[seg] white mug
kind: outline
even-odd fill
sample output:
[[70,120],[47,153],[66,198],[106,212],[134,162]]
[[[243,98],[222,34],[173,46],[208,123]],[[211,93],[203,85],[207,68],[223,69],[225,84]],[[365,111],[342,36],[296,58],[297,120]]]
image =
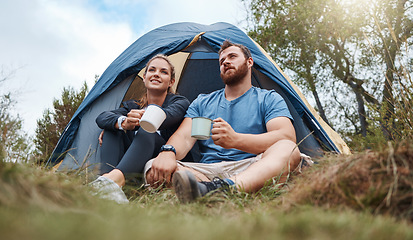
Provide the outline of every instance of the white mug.
[[148,105],[141,119],[140,120],[140,127],[144,129],[146,131],[150,133],[152,133],[156,132],[166,118],[166,114],[163,110],[162,108],[155,104],[151,104],[149,105]]

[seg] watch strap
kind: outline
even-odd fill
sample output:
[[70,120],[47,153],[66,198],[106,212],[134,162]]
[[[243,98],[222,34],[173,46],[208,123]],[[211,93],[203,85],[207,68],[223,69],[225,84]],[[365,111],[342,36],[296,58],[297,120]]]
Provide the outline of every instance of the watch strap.
[[120,130],[124,130],[121,125],[123,122],[127,117],[125,116],[120,116],[117,121],[118,125],[118,129]]
[[171,145],[164,145],[160,148],[160,152],[166,151],[170,151],[174,152],[175,156],[176,155],[176,151],[174,147]]

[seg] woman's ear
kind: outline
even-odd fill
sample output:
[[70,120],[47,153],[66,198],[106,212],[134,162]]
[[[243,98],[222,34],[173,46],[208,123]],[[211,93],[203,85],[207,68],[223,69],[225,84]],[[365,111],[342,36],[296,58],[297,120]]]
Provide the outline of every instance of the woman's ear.
[[175,79],[173,78],[170,80],[169,87],[172,87],[175,82]]

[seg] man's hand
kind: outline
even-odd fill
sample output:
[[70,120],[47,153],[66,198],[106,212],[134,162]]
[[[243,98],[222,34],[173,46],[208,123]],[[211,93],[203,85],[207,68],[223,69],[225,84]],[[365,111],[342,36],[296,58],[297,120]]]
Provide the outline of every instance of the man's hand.
[[174,153],[169,151],[164,151],[166,152],[161,152],[154,160],[151,168],[148,172],[146,176],[147,183],[148,183],[153,187],[157,187],[161,184],[165,182],[167,184],[171,183],[172,175],[176,170],[177,166],[176,158]]
[[232,148],[236,148],[237,144],[239,140],[239,134],[235,132],[231,126],[225,121],[221,118],[218,118],[213,120],[213,127],[211,131],[212,135],[211,137],[215,144],[227,149]]
[[133,109],[127,114],[127,118],[123,121],[121,125],[124,130],[131,130],[135,129],[135,127],[139,126],[139,122],[145,111],[145,110],[140,109],[142,110]]

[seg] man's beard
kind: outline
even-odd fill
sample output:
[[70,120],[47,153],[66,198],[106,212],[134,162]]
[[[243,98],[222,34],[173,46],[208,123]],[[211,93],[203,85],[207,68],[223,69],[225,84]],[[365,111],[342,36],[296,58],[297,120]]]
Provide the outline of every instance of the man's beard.
[[230,69],[228,69],[223,75],[222,71],[220,75],[225,85],[235,85],[239,83],[247,74],[248,72],[248,68],[247,61],[246,61],[237,69],[236,69],[230,73],[228,71],[232,70]]

